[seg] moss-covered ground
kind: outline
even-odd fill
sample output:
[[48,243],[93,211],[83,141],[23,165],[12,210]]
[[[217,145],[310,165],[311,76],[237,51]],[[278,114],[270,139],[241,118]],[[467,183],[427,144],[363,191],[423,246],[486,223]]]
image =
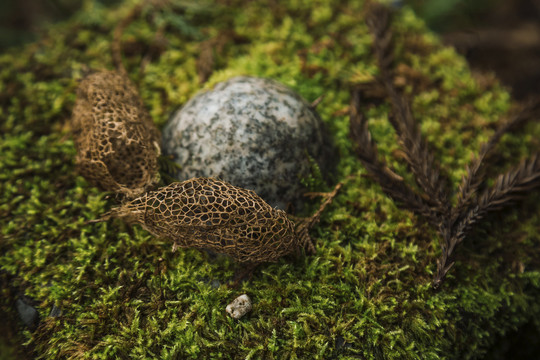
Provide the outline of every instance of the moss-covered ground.
[[[340,151],[336,182],[353,174],[312,233],[317,245],[316,255],[285,258],[259,267],[237,290],[227,286],[238,266],[232,260],[196,250],[170,251],[171,244],[118,221],[86,225],[116,204],[114,197],[93,187],[76,173],[69,121],[78,81],[88,69],[112,69],[110,51],[113,28],[135,3],[131,0],[111,11],[86,0],[85,10],[66,23],[51,27],[38,42],[0,55],[0,266],[2,309],[13,312],[13,302],[22,294],[34,300],[42,321],[36,331],[24,330],[23,336],[38,358],[149,359],[229,358],[276,359],[465,359],[481,357],[498,337],[523,325],[540,327],[540,197],[538,191],[511,209],[490,216],[458,250],[458,261],[438,292],[430,287],[440,249],[436,232],[409,212],[398,209],[355,159],[348,136],[348,84],[363,81],[377,73],[360,1],[283,0],[285,1],[178,2],[175,11],[146,12],[127,28],[123,38],[125,64],[157,125],[162,127],[170,114],[200,90],[235,75],[246,74],[272,78],[292,87],[308,100],[326,95],[318,109]],[[397,80],[414,99],[413,108],[423,131],[455,185],[465,172],[465,166],[512,105],[508,94],[492,76],[473,77],[464,60],[446,47],[406,8],[395,18]],[[533,124],[503,139],[492,173],[500,172],[540,145],[540,123]],[[386,159],[395,159],[397,141],[388,119],[388,105],[366,105],[373,135]],[[244,292],[254,301],[253,312],[236,322],[225,313],[225,305]],[[206,67],[214,69],[205,85],[200,84],[198,70]],[[389,160],[404,175],[408,170],[399,160]],[[60,317],[49,317],[53,305],[63,311]]]

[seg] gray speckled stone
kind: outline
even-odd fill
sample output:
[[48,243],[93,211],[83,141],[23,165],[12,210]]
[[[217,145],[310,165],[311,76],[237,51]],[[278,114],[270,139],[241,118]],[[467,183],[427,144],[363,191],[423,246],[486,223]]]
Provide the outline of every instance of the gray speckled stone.
[[285,209],[289,202],[298,207],[301,203],[302,194],[305,190],[299,180],[310,173],[308,154],[314,158],[324,172],[330,167],[328,163],[328,140],[323,139],[323,127],[320,118],[304,99],[287,87],[272,80],[242,76],[218,84],[210,91],[198,94],[173,116],[163,130],[164,153],[172,156],[182,167],[175,176],[180,181],[195,177],[217,177],[234,185],[253,190],[272,206]]

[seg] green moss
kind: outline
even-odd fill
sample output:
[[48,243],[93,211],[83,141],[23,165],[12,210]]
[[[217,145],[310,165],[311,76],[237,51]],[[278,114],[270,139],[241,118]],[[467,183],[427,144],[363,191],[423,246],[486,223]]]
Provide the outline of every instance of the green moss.
[[[0,265],[5,282],[37,301],[42,323],[36,332],[23,334],[41,358],[268,358],[465,359],[482,357],[496,337],[529,322],[540,324],[539,193],[513,209],[494,216],[458,249],[458,261],[438,293],[429,286],[440,250],[436,232],[408,212],[399,209],[366,174],[353,155],[348,135],[348,82],[362,82],[378,72],[370,50],[371,38],[362,19],[362,6],[355,1],[296,0],[277,2],[228,1],[229,5],[182,5],[181,11],[146,15],[137,20],[125,33],[125,63],[156,123],[162,127],[171,113],[201,89],[238,74],[270,77],[292,87],[308,100],[326,95],[318,109],[339,151],[338,180],[353,174],[313,232],[318,253],[259,266],[251,280],[236,290],[226,287],[237,267],[231,260],[195,250],[170,251],[171,244],[117,221],[89,225],[84,223],[108,210],[116,201],[77,176],[74,164],[75,151],[69,135],[69,120],[77,82],[87,69],[112,68],[109,50],[113,27],[135,2],[128,1],[114,12],[86,1],[86,12],[50,29],[38,42],[0,55]],[[404,72],[405,90],[414,95],[413,107],[422,129],[455,184],[465,172],[464,167],[510,106],[509,94],[495,81],[476,81],[463,59],[441,44],[410,11],[405,9],[396,19],[397,62],[414,71]],[[393,157],[398,142],[388,120],[388,105],[368,106],[371,129],[381,152],[404,175],[406,166]],[[204,40],[232,28],[243,41],[229,41],[215,57],[216,68],[206,85],[199,84],[196,63]],[[514,161],[539,143],[540,125],[531,123],[523,132],[503,138],[501,160]],[[238,322],[227,316],[223,308],[239,294],[247,292],[255,304],[252,312]],[[165,26],[166,47],[140,73],[139,66],[148,53],[160,26]],[[5,289],[0,305],[9,309],[13,300]],[[48,317],[53,304],[63,310],[61,318]]]

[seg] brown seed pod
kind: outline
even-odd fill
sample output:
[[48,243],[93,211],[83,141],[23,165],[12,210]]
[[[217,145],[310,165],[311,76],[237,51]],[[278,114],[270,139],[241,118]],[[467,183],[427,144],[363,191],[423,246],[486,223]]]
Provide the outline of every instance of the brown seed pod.
[[98,221],[106,220],[112,217],[120,217],[132,223],[139,223],[148,231],[156,236],[174,241],[173,249],[179,247],[207,249],[230,256],[239,262],[246,263],[272,262],[283,256],[298,251],[306,244],[307,238],[298,238],[293,222],[289,220],[285,212],[271,207],[253,191],[234,186],[222,181],[210,178],[196,178],[182,182],[178,182],[147,193],[112,210]]
[[73,111],[72,120],[73,135],[77,154],[76,160],[81,174],[93,184],[107,190],[121,193],[131,198],[139,195],[159,181],[158,164],[157,160],[160,153],[160,134],[145,108],[135,87],[127,77],[121,73],[109,71],[101,71],[90,75],[81,82],[77,91],[77,97]]

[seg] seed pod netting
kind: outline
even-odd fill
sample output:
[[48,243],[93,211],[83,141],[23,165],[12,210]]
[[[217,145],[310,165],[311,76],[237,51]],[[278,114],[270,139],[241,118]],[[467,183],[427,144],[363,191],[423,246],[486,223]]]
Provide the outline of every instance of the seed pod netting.
[[131,198],[140,195],[159,181],[158,164],[158,157],[160,153],[160,134],[145,108],[135,87],[125,75],[110,71],[102,71],[90,75],[81,82],[77,91],[77,97],[73,111],[72,122],[74,142],[77,150],[76,160],[80,173],[89,181],[105,190],[121,193]]
[[118,207],[113,209],[100,220],[105,220],[111,217],[120,217],[132,223],[139,223],[148,231],[157,236],[173,241],[175,247],[198,248],[207,249],[230,256],[240,263],[256,263],[276,261],[280,257],[297,251],[306,243],[296,235],[294,223],[289,220],[285,212],[271,207],[253,191],[234,186],[222,181],[210,178],[195,178],[183,182],[177,183],[149,192]]

